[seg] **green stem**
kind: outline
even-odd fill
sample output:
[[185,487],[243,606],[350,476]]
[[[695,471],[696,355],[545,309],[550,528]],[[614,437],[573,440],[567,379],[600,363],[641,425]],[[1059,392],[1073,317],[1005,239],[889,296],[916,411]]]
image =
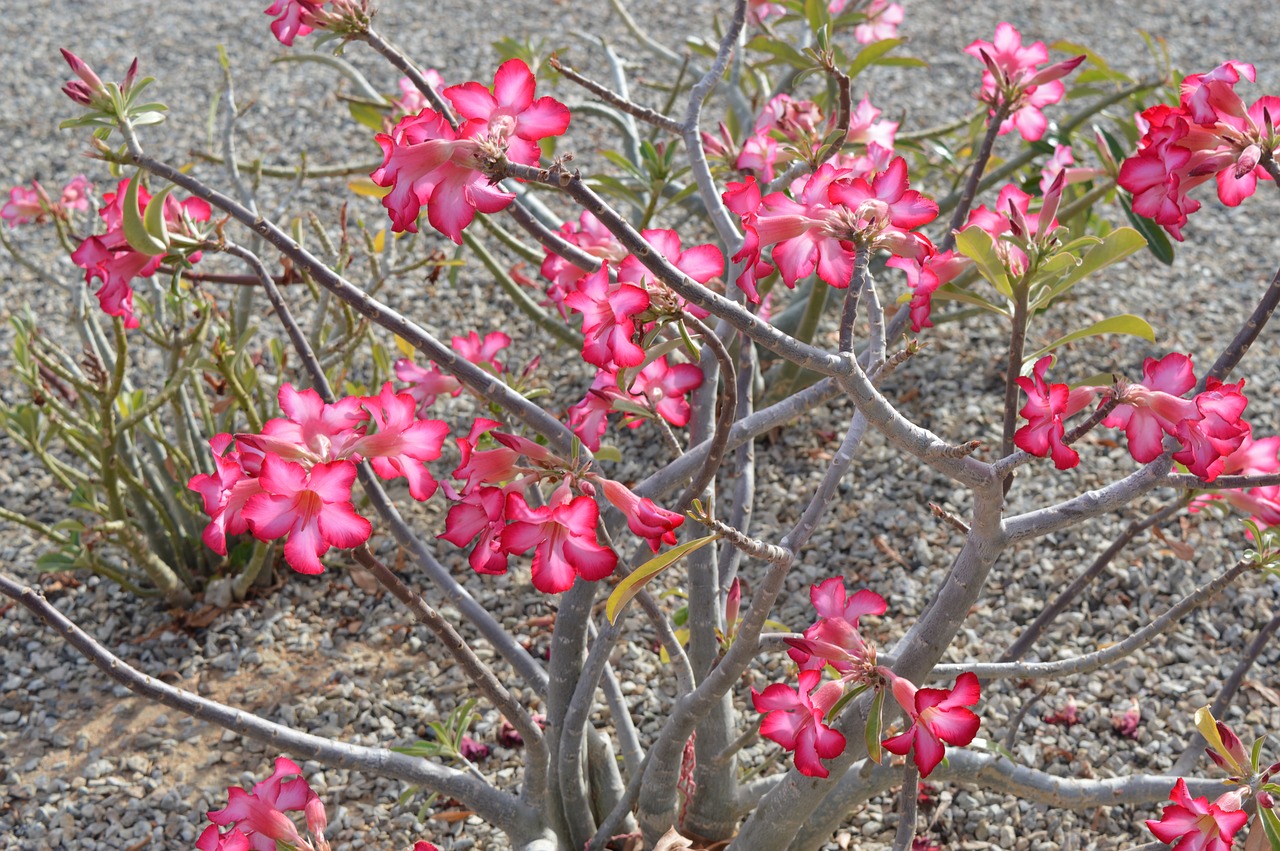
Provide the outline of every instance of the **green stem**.
[[0,507],[0,520],[5,520],[25,527],[61,545],[67,545],[71,540],[50,526],[7,509]]
[[[795,338],[807,344],[812,341],[823,313],[830,288],[822,282],[814,281],[806,308],[795,333]],[[801,371],[801,366],[793,361],[788,360],[783,363],[778,379],[777,386],[780,391],[776,394],[770,394],[771,398],[778,399],[785,398],[794,392],[796,380]]]

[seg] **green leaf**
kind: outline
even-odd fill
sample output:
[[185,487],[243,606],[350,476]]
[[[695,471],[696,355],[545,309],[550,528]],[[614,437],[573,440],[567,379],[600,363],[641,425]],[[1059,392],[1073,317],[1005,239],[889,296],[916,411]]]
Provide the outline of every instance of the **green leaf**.
[[854,78],[868,67],[874,64],[889,64],[885,55],[900,45],[905,43],[905,39],[892,38],[870,43],[861,49],[855,56],[846,73],[848,77]]
[[1149,250],[1160,262],[1166,265],[1172,265],[1174,258],[1174,249],[1165,231],[1153,221],[1137,214],[1131,209],[1131,198],[1126,202],[1122,202],[1121,206],[1126,216],[1137,231],[1146,239]]
[[599,461],[607,461],[620,462],[624,459],[620,450],[617,446],[607,444],[601,444],[599,449],[593,453],[594,458]]
[[38,572],[56,572],[74,569],[77,565],[75,559],[62,552],[45,552],[37,558],[35,565]]
[[798,69],[813,67],[813,62],[790,45],[765,35],[761,34],[752,39],[746,46],[748,50],[753,50],[767,54],[774,58],[760,64],[772,64],[783,63]]
[[383,128],[383,112],[368,104],[350,101],[348,107],[352,118],[362,125],[380,133]]
[[1077,283],[1098,271],[1135,253],[1148,244],[1146,240],[1137,230],[1122,227],[1113,231],[1083,255],[1079,264],[1045,294],[1036,300],[1036,306],[1047,304],[1071,288]]
[[867,725],[865,731],[865,741],[868,757],[877,764],[881,764],[882,758],[881,737],[883,708],[886,690],[878,689],[873,699],[868,716]]
[[147,229],[138,205],[138,196],[143,170],[139,168],[135,172],[126,190],[122,213],[122,224],[125,237],[131,248],[148,256],[159,256],[167,253],[167,245],[152,235]]
[[1280,851],[1280,820],[1271,808],[1259,808],[1258,812],[1258,816],[1261,820],[1266,836],[1271,845],[1272,851]]
[[847,689],[826,714],[825,721],[828,723],[835,719],[847,704],[864,692],[870,687],[868,684],[864,683],[850,689]]
[[606,606],[606,615],[611,623],[615,623],[622,608],[643,588],[646,583],[686,555],[706,545],[720,537],[717,533],[692,540],[659,554],[634,570],[631,574],[621,581],[609,596]]
[[991,236],[978,227],[970,227],[958,232],[956,239],[956,249],[964,256],[974,261],[980,274],[999,292],[1007,297],[1012,297],[1012,288],[1007,271],[995,251],[995,246]]
[[1099,321],[1084,329],[1065,335],[1039,350],[1024,357],[1024,364],[1031,363],[1048,353],[1070,342],[1092,336],[1111,333],[1135,336],[1154,342],[1155,334],[1151,326],[1144,320],[1132,314],[1123,314]]
[[[933,300],[955,301],[976,306],[983,310],[1006,316],[1010,315],[1008,310],[993,303],[967,290],[955,287],[948,283],[936,290],[933,296]],[[910,294],[905,294],[901,301],[910,301]]]

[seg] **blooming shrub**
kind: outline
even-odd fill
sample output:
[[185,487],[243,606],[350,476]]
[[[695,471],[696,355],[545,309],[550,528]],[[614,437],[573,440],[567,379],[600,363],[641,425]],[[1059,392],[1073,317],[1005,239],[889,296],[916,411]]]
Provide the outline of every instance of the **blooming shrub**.
[[[1115,72],[1088,52],[1051,62],[1045,45],[1004,22],[964,51],[979,61],[966,96],[978,103],[970,121],[927,133],[934,149],[862,98],[851,81],[872,64],[918,64],[901,54],[897,28],[909,25],[896,3],[739,3],[714,54],[690,57],[671,90],[688,99],[683,121],[512,42],[491,80],[451,84],[422,71],[376,28],[365,0],[278,0],[264,11],[285,48],[301,39],[368,46],[406,76],[384,97],[353,65],[332,61],[359,90],[378,96],[350,102],[362,144],[382,151],[368,178],[350,185],[379,197],[376,224],[347,213],[336,244],[318,215],[310,221],[318,248],[259,212],[235,163],[223,163],[240,199],[149,152],[164,111],[132,68],[118,84],[66,52],[77,113],[67,128],[94,128],[94,154],[135,171],[98,199],[82,177],[54,200],[38,183],[12,189],[0,213],[11,229],[51,223],[99,301],[75,319],[87,339],[107,339],[80,373],[27,329],[17,354],[47,416],[85,469],[46,453],[42,415],[30,409],[6,413],[6,424],[102,520],[66,529],[24,522],[68,551],[92,550],[98,533],[143,562],[148,588],[93,560],[87,567],[178,603],[227,580],[179,576],[185,542],[180,534],[162,558],[145,528],[201,511],[202,559],[252,552],[232,584],[238,597],[274,558],[298,574],[320,575],[349,554],[431,631],[479,697],[503,715],[503,743],[522,745],[516,783],[484,773],[486,746],[467,735],[474,702],[430,723],[432,740],[392,750],[331,744],[136,675],[0,575],[0,590],[41,613],[118,679],[166,703],[316,759],[382,773],[456,799],[507,835],[514,848],[817,848],[856,802],[904,784],[897,847],[933,847],[915,832],[920,778],[1002,786],[1015,773],[1022,793],[1096,806],[1116,793],[1149,806],[1164,776],[1107,783],[1055,777],[981,737],[984,694],[1013,678],[1041,679],[1106,667],[1146,644],[1248,570],[1275,573],[1279,437],[1254,436],[1242,379],[1227,380],[1280,300],[1280,278],[1208,371],[1177,351],[1144,360],[1140,377],[1083,377],[1068,344],[1102,334],[1156,341],[1146,321],[1129,313],[1084,324],[1072,288],[1121,259],[1169,253],[1200,203],[1186,194],[1215,176],[1220,202],[1235,206],[1280,172],[1269,95],[1246,107],[1236,86],[1254,67],[1235,60],[1172,82],[1177,105],[1150,104],[1168,89]],[[1232,567],[1094,654],[1039,663],[1021,659],[1080,588],[1064,590],[999,662],[956,642],[1000,558],[1019,542],[1045,538],[1165,486],[1188,508],[1236,507],[1250,516],[1251,549]],[[801,632],[773,619],[780,598],[870,429],[965,492],[969,517],[933,510],[965,540],[921,612],[835,565],[809,589],[816,616]],[[913,334],[964,317],[945,302],[996,318],[1006,350],[1000,441],[954,443],[913,421],[881,389],[901,363],[923,355]],[[1149,830],[1177,848],[1229,848],[1250,821],[1250,847],[1280,847],[1271,768],[1205,709],[1195,713],[1210,756],[1235,788],[1204,797],[1207,780],[1180,777]],[[818,484],[787,529],[754,528],[754,440],[819,403],[842,396],[854,410]],[[200,837],[201,851],[329,847],[323,803],[286,756],[251,792],[231,788]],[[392,307],[387,282],[426,267],[433,287],[444,268],[474,256],[525,318],[477,316],[446,344],[429,307],[408,316]],[[610,660],[635,603],[659,644],[673,698],[642,740]],[[1060,503],[1006,499],[1020,467],[1050,475],[1096,461],[1084,437],[1123,431],[1136,471]],[[465,590],[487,575],[557,597],[550,659],[540,659]],[[622,149],[573,169],[565,135],[579,116],[602,115],[622,134]],[[129,349],[164,340],[172,366],[155,403],[125,380]],[[584,384],[560,401],[537,384],[542,354],[566,357]],[[639,481],[623,451],[656,434],[671,458]],[[769,748],[788,767],[753,780],[738,771],[745,747]],[[368,543],[388,531],[422,572],[401,577]],[[601,101],[570,109],[568,93],[538,96],[552,72]],[[719,84],[731,90],[724,122],[704,133],[706,94]],[[425,532],[403,506],[436,500],[439,528]],[[93,206],[106,232],[76,238],[71,224]],[[1136,698],[1115,731],[1136,738],[1144,721]],[[755,669],[765,653],[791,663],[771,682]],[[1070,95],[1106,94],[1058,124]],[[1103,113],[1109,105],[1145,106],[1135,125]],[[491,646],[483,654],[449,620],[462,618]],[[253,342],[258,323],[279,322],[282,341]],[[158,413],[170,401],[182,432],[170,440]],[[1103,200],[1122,206],[1133,227],[1107,222]],[[73,391],[91,395],[97,420],[76,413]],[[1000,136],[1008,151],[998,177],[986,177]],[[186,492],[156,494],[152,481],[185,479]],[[503,680],[518,677],[539,710],[518,700]],[[1074,703],[1044,719],[1079,727]],[[117,456],[142,444],[149,455],[131,465]],[[232,277],[214,262],[241,262],[250,274]]]

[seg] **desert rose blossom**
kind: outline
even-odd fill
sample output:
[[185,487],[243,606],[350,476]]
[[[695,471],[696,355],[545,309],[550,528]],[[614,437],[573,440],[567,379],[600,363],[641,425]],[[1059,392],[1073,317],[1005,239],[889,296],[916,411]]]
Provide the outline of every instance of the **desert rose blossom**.
[[968,672],[960,674],[953,689],[918,688],[908,681],[895,675],[889,669],[881,667],[877,670],[889,681],[894,697],[912,722],[908,730],[881,742],[886,750],[904,756],[914,749],[914,760],[922,777],[927,777],[945,756],[944,743],[960,746],[968,745],[973,739],[980,725],[980,719],[968,707],[975,705],[980,698],[980,686],[976,676]]
[[1211,804],[1206,797],[1192,798],[1184,780],[1179,777],[1170,793],[1171,804],[1166,806],[1159,820],[1146,820],[1147,826],[1160,841],[1170,844],[1176,851],[1229,851],[1233,846],[1234,837],[1249,820],[1249,814],[1242,809],[1241,792],[1236,790],[1225,793]]
[[276,0],[263,12],[268,15],[278,16],[269,26],[273,34],[284,46],[292,46],[294,39],[310,34],[314,28],[313,16],[323,4],[324,0],[317,2],[310,0]]
[[878,121],[882,111],[873,106],[868,98],[864,97],[858,104],[850,118],[848,134],[845,140],[849,143],[861,144],[865,146],[876,145],[890,153],[894,150],[896,132],[900,122]]
[[[414,114],[430,106],[429,100],[408,77],[402,77],[398,80],[399,96],[391,99],[392,110],[384,119],[384,132],[390,133],[398,121],[406,116]],[[444,88],[444,80],[437,70],[429,68],[422,72],[423,77],[437,92]]]
[[647,498],[641,498],[620,482],[601,477],[596,477],[592,480],[601,487],[607,500],[622,512],[632,532],[647,541],[652,551],[656,553],[663,544],[674,545],[677,541],[675,530],[683,523],[684,517],[662,508]]
[[1001,136],[1015,129],[1028,141],[1039,141],[1047,128],[1047,121],[1040,108],[1059,102],[1065,94],[1065,88],[1060,80],[1085,60],[1084,54],[1037,71],[1036,66],[1048,60],[1048,49],[1040,40],[1024,47],[1020,32],[1006,21],[997,25],[994,42],[976,40],[964,49],[966,53],[983,61],[985,67],[979,99],[990,106],[993,114],[1002,107],[1005,115],[998,132]]
[[416,500],[424,501],[433,495],[437,487],[437,481],[424,464],[439,458],[444,440],[450,431],[443,421],[416,418],[414,398],[406,393],[396,394],[388,381],[376,397],[366,397],[362,401],[369,418],[368,433],[358,439],[350,450],[350,455],[367,457],[376,475],[387,480],[403,477],[407,480],[411,496]]
[[201,496],[204,510],[210,519],[203,532],[202,539],[209,548],[220,555],[227,555],[226,536],[246,533],[249,529],[247,520],[243,517],[243,508],[251,497],[261,492],[261,487],[257,480],[262,458],[260,452],[249,458],[238,449],[232,449],[233,435],[223,433],[209,440],[216,471],[211,474],[199,474],[189,479],[188,488]]
[[921,259],[894,256],[885,262],[887,266],[900,269],[906,274],[908,285],[912,292],[909,308],[909,314],[913,331],[917,332],[934,324],[930,320],[932,297],[939,287],[953,280],[973,262],[951,249],[944,253],[931,255]]
[[[896,3],[891,3],[886,0],[873,0],[862,10],[867,20],[854,27],[854,38],[861,45],[898,37],[898,26],[902,24],[905,15],[903,7]],[[838,11],[833,8],[838,3],[842,8],[845,0],[832,0],[829,9],[834,14]]]
[[830,664],[842,674],[856,673],[861,669],[875,668],[875,647],[861,637],[859,630],[859,618],[865,615],[883,615],[888,606],[883,597],[866,588],[848,596],[842,577],[833,577],[811,587],[810,594],[811,602],[819,616],[818,620],[804,631],[804,640],[790,640],[789,657],[804,670],[821,670]]
[[1039,457],[1051,456],[1057,469],[1062,470],[1077,466],[1079,459],[1078,453],[1064,442],[1065,420],[1090,404],[1097,394],[1097,387],[1082,387],[1073,392],[1066,384],[1049,384],[1044,376],[1054,359],[1046,355],[1035,363],[1032,375],[1014,379],[1027,395],[1027,401],[1018,414],[1029,422],[1014,433],[1013,443],[1019,448]]
[[501,545],[501,536],[506,524],[505,509],[507,492],[503,488],[491,486],[478,487],[466,495],[458,494],[448,483],[444,483],[445,493],[453,502],[446,516],[445,532],[437,537],[462,548],[475,541],[475,546],[468,558],[470,566],[479,574],[504,575],[508,568],[508,555]]
[[[231,827],[248,838],[248,847],[258,851],[276,851],[278,842],[288,843],[301,850],[326,851],[329,847],[323,836],[323,829],[327,824],[322,804],[301,775],[301,769],[289,759],[281,757],[276,760],[274,774],[255,785],[250,793],[239,787],[228,787],[228,805],[222,809],[208,812],[208,817],[215,827]],[[298,811],[305,813],[309,828],[318,842],[314,844],[302,837],[293,821],[286,813]],[[212,846],[216,849],[227,849],[236,847],[219,843]],[[289,775],[297,775],[293,780],[285,780]],[[211,833],[207,829],[201,840]]]
[[1280,139],[1274,131],[1274,119],[1280,111],[1280,98],[1265,95],[1247,107],[1233,88],[1241,80],[1255,80],[1254,66],[1231,59],[1207,73],[1189,75],[1182,81],[1179,105],[1157,104],[1140,114],[1138,124],[1143,133],[1136,154],[1122,162],[1118,180],[1120,186],[1133,194],[1133,210],[1163,226],[1175,239],[1182,240],[1181,229],[1201,204],[1186,195],[1192,188],[1214,177],[1220,202],[1235,207],[1255,191],[1258,180],[1272,179],[1262,164],[1264,156],[1273,158],[1280,147]]
[[[110,112],[114,111],[114,102],[110,93],[100,77],[79,56],[64,48],[60,48],[62,56],[79,79],[68,82],[62,88],[63,93],[77,103],[95,110]],[[120,84],[121,93],[127,95],[136,79],[137,67],[136,57],[129,68],[125,78]]]
[[743,270],[735,282],[753,304],[760,304],[761,298],[758,289],[759,282],[774,272],[774,266],[762,258],[762,247],[756,227],[762,199],[759,184],[754,176],[748,176],[744,182],[730,182],[721,196],[727,208],[742,219],[744,241],[741,249],[731,258],[734,263],[743,263]]
[[92,186],[84,175],[76,175],[63,189],[58,201],[54,202],[38,181],[32,180],[29,188],[25,186],[11,187],[9,200],[0,207],[0,220],[8,221],[11,228],[21,224],[48,222],[51,218],[67,220],[71,211],[84,211],[89,209],[88,193],[92,191]]
[[491,185],[480,169],[480,148],[476,141],[454,130],[441,115],[430,109],[423,109],[420,113],[403,118],[389,134],[378,134],[375,139],[383,150],[384,162],[369,176],[378,185],[392,189],[382,200],[391,217],[393,232],[418,232],[417,219],[423,205],[428,208],[428,219],[433,228],[461,245],[461,230],[471,223],[476,212],[493,213],[506,208],[515,196]]
[[288,536],[284,549],[285,561],[296,571],[306,574],[318,574],[324,572],[320,559],[332,546],[347,550],[368,541],[372,528],[368,521],[356,513],[351,501],[351,487],[356,475],[356,464],[350,460],[316,464],[308,470],[299,464],[268,454],[263,460],[261,471],[257,479],[263,491],[249,498],[241,512],[254,536],[262,540],[275,540]]
[[[410,395],[418,404],[418,417],[424,417],[439,395],[450,395],[455,397],[461,394],[464,386],[454,376],[443,371],[433,362],[429,368],[419,367],[407,358],[397,360],[393,366],[398,379],[407,384],[402,390]],[[451,340],[452,348],[470,362],[479,366],[486,366],[495,374],[501,374],[506,371],[504,366],[497,358],[497,353],[511,344],[511,337],[500,331],[491,332],[482,339],[476,331],[470,331],[466,337],[454,336]]]
[[[85,270],[85,283],[90,284],[96,279],[102,283],[95,293],[104,312],[121,318],[126,328],[137,328],[140,322],[134,314],[132,280],[138,277],[149,277],[158,270],[164,257],[147,255],[133,249],[125,238],[123,223],[124,203],[131,179],[127,178],[121,180],[115,193],[103,193],[104,207],[98,212],[107,227],[106,233],[87,237],[71,255],[73,262]],[[208,222],[212,211],[207,202],[196,198],[179,201],[170,195],[164,198],[163,216],[171,233],[195,236],[195,223]],[[151,196],[144,187],[139,187],[137,199],[140,215],[144,215],[151,202]],[[201,252],[190,252],[185,259],[193,264],[199,261]]]
[[[1263,529],[1280,523],[1280,486],[1253,487],[1246,490],[1223,490],[1197,496],[1188,507],[1190,511],[1197,512],[1214,500],[1222,500],[1248,515]],[[1223,459],[1221,475],[1260,475],[1280,471],[1280,436],[1255,439],[1248,435],[1235,451]]]
[[1193,399],[1199,418],[1185,419],[1178,423],[1175,433],[1183,448],[1174,454],[1174,460],[1186,466],[1191,473],[1208,482],[1214,481],[1221,472],[1226,458],[1238,449],[1251,432],[1251,426],[1240,417],[1248,403],[1242,392],[1244,379],[1234,384],[1226,384],[1211,376],[1207,381],[1205,390]]
[[793,288],[797,282],[816,271],[821,279],[833,287],[847,288],[853,272],[854,250],[844,233],[836,234],[840,214],[829,194],[831,184],[847,174],[827,162],[806,179],[795,200],[780,191],[763,197],[754,215],[753,230],[758,238],[760,250],[772,245],[771,258],[787,287]]
[[[617,240],[594,215],[587,211],[582,211],[577,222],[566,222],[559,230],[564,239],[592,256],[615,263],[621,262],[628,254]],[[550,302],[556,306],[562,317],[568,318],[568,309],[564,302],[565,297],[576,289],[577,281],[590,272],[574,265],[548,248],[544,248],[546,256],[539,273],[549,282],[546,292]]]
[[1197,384],[1189,356],[1174,352],[1160,359],[1148,358],[1143,363],[1143,382],[1124,387],[1119,397],[1120,402],[1102,422],[1106,427],[1125,429],[1131,455],[1140,463],[1149,463],[1163,453],[1163,435],[1176,433],[1178,423],[1185,419],[1200,417],[1193,400],[1181,398]]
[[[663,257],[680,271],[698,283],[704,285],[723,274],[724,268],[723,255],[717,247],[709,244],[697,245],[684,249],[679,235],[672,229],[646,229],[641,233],[645,240]],[[633,255],[627,255],[618,267],[618,282],[630,284],[646,289],[650,294],[651,302],[656,298],[672,300],[682,309],[702,320],[709,315],[707,311],[687,302],[654,278],[651,272]]]
[[865,177],[855,177],[834,182],[829,189],[829,198],[843,208],[838,224],[832,224],[832,231],[844,237],[843,228],[849,228],[848,237],[853,244],[873,251],[882,247],[895,256],[922,259],[936,252],[928,239],[913,230],[937,218],[938,204],[909,188],[906,161],[901,157],[895,157],[883,172]]
[[609,266],[606,261],[598,271],[585,276],[579,281],[577,290],[565,296],[565,306],[582,314],[582,330],[584,337],[582,356],[585,361],[600,368],[637,366],[644,361],[644,350],[632,340],[636,334],[636,317],[650,306],[650,297],[646,289],[630,284],[609,282]]
[[478,82],[470,82],[447,88],[443,93],[452,103],[459,115],[467,120],[462,131],[471,138],[484,137],[496,143],[505,145],[507,158],[512,162],[537,166],[540,154],[537,142],[543,138],[562,135],[567,128],[571,117],[567,106],[548,96],[535,99],[536,80],[528,67],[521,59],[509,59],[496,70],[492,91]]
[[617,554],[597,541],[596,530],[599,518],[597,504],[588,496],[572,496],[567,486],[562,485],[552,496],[547,505],[537,508],[530,507],[520,493],[508,493],[505,512],[510,521],[501,534],[501,548],[510,553],[523,553],[535,548],[532,566],[532,580],[535,588],[545,593],[560,593],[569,589],[578,577],[588,581],[598,581],[612,574],[617,564]]
[[823,723],[826,714],[844,693],[840,682],[832,681],[820,686],[821,670],[801,670],[798,675],[798,689],[783,683],[774,683],[761,692],[752,689],[753,706],[759,712],[766,713],[760,727],[760,734],[793,752],[796,768],[807,777],[829,777],[829,769],[822,763],[822,759],[834,759],[844,752],[846,740],[843,734]]

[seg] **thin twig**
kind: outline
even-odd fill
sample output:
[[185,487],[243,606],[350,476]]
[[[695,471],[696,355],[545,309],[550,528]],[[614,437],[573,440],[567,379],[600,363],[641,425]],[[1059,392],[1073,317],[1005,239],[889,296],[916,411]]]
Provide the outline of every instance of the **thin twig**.
[[678,136],[682,131],[682,125],[669,117],[649,108],[636,103],[622,96],[603,85],[581,74],[572,68],[563,64],[556,56],[551,56],[548,63],[568,79],[593,93],[603,101],[621,111],[638,118],[654,126]]

